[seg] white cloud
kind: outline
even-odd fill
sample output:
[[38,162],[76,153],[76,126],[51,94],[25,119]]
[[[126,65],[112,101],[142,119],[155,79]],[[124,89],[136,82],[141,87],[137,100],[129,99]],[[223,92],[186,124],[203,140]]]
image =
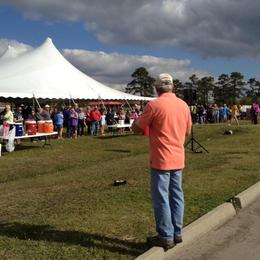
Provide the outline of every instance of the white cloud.
[[0,0],[0,4],[12,5],[23,10],[25,15],[33,19],[41,19],[55,21],[64,20],[77,21],[81,21],[85,23],[88,30],[92,30],[100,41],[109,44],[123,44],[173,46],[198,53],[204,56],[222,56],[226,57],[239,56],[255,56],[259,57],[260,47],[260,36],[259,32],[260,16],[260,1],[254,0],[170,0],[164,0],[160,1],[156,0],[112,0],[108,1],[104,0],[76,0],[72,1],[68,0],[46,0],[42,1],[28,0]]
[[94,52],[83,50],[64,49],[63,54],[72,64],[80,69],[87,74],[104,83],[111,85],[124,86],[131,81],[131,74],[139,67],[144,67],[149,71],[150,75],[154,77],[163,72],[170,73],[175,78],[185,81],[193,74],[200,76],[210,75],[209,73],[204,71],[196,70],[191,67],[191,61],[186,59],[182,60],[162,58],[151,56],[138,56],[115,53]]

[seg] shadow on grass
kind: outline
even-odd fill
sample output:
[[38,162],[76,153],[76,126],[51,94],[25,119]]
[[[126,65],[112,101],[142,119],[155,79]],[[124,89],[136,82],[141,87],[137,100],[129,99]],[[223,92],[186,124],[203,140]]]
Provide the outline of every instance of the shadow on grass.
[[5,236],[22,240],[29,240],[53,242],[64,243],[70,245],[77,245],[82,246],[88,248],[100,249],[121,254],[134,256],[138,256],[149,248],[146,243],[138,243],[134,242],[111,237],[107,237],[99,234],[95,234],[69,230],[67,231],[56,230],[52,227],[48,225],[37,225],[25,224],[14,222],[12,223],[0,223],[0,236]]
[[118,149],[105,149],[104,151],[112,152],[125,153],[130,153],[131,151],[130,150]]
[[[38,149],[43,147],[41,146],[25,145],[16,145],[15,148],[14,152],[19,151],[34,149]],[[4,147],[2,149],[2,155],[4,156],[9,154],[9,151],[8,153]]]
[[118,134],[112,135],[102,136],[96,137],[99,139],[109,139],[122,138],[134,135],[131,133],[127,134]]
[[15,151],[19,151],[32,149],[36,149],[43,148],[43,145],[36,145],[38,146],[34,145],[16,145],[15,147]]

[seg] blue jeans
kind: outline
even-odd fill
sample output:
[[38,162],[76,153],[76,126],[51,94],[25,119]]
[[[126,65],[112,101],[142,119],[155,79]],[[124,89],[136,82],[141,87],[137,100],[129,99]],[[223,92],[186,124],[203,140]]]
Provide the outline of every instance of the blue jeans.
[[184,196],[182,188],[182,170],[163,170],[151,169],[151,189],[155,218],[156,226],[156,230],[158,235],[161,239],[172,240],[174,236],[181,235],[182,225],[183,227],[184,203]]
[[98,134],[99,126],[99,121],[92,121],[91,124],[91,135],[97,135]]

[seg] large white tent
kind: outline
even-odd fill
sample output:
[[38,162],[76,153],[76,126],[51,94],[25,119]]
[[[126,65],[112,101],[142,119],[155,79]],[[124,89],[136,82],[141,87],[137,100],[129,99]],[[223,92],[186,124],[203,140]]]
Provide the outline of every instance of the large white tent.
[[114,89],[104,85],[83,73],[66,60],[56,48],[50,38],[47,38],[43,44],[37,48],[21,53],[17,52],[10,47],[1,58],[0,56],[0,97],[25,98],[30,98],[34,95],[38,98],[63,99],[71,98],[78,99],[112,100],[148,100],[152,99],[128,94]]

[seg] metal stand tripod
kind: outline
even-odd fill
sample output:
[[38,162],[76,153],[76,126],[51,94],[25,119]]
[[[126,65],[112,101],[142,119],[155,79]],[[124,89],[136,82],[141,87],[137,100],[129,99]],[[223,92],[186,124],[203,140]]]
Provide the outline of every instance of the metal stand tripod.
[[[203,146],[194,138],[193,131],[193,126],[192,124],[191,133],[191,137],[187,143],[185,144],[185,148],[188,147],[189,144],[191,144],[191,151],[195,152],[196,153],[202,153],[202,151],[199,151],[197,150],[201,148],[208,153],[210,152]],[[195,143],[199,146],[196,148],[194,147],[194,143]]]

